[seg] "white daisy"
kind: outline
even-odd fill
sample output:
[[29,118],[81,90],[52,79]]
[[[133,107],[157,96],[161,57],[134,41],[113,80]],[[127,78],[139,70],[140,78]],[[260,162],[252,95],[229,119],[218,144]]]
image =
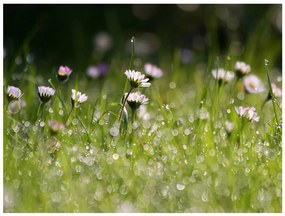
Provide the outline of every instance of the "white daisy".
[[52,88],[44,86],[38,86],[38,94],[40,98],[40,100],[44,103],[48,102],[55,93],[55,90]]
[[282,97],[282,90],[280,88],[276,87],[278,86],[274,83],[271,84],[272,90],[274,97],[278,98]]
[[151,80],[162,77],[163,75],[163,71],[155,65],[150,63],[146,63],[144,66],[144,68],[147,78],[149,78]]
[[[132,109],[136,109],[142,105],[147,104],[149,100],[146,96],[142,94],[138,91],[139,92],[131,93],[130,93],[127,99],[127,101],[129,105]],[[126,92],[125,97],[127,94]]]
[[265,89],[262,82],[257,76],[252,74],[253,75],[249,75],[245,76],[244,81],[244,85],[246,92],[251,93],[259,93],[264,91]]
[[260,118],[256,112],[255,113],[255,108],[253,107],[246,107],[238,106],[240,107],[235,107],[236,112],[240,117],[244,117],[252,121],[258,122]]
[[149,81],[149,78],[145,78],[145,75],[138,71],[131,70],[127,70],[125,73],[125,74],[130,82],[130,84],[133,88],[142,87],[149,87],[151,84],[147,81]]
[[86,95],[81,93],[82,92],[77,91],[74,89],[72,89],[72,93],[71,98],[72,106],[74,107],[78,107],[88,99],[88,95],[87,97]]
[[19,88],[12,86],[8,86],[7,90],[7,94],[8,98],[9,101],[16,100],[22,97],[22,92]]
[[212,74],[214,78],[215,79],[219,81],[225,80],[223,81],[228,82],[229,82],[233,80],[234,78],[234,72],[230,71],[226,71],[222,68],[218,68],[220,69],[216,69],[212,70]]
[[238,77],[241,77],[247,74],[251,71],[251,69],[250,65],[246,64],[246,63],[241,61],[237,61],[235,65],[235,70],[237,74]]

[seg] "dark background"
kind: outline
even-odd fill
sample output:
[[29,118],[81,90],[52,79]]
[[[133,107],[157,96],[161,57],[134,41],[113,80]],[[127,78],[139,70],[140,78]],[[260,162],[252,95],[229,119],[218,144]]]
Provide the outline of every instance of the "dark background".
[[[135,35],[138,47],[140,38],[146,38],[153,50],[145,52],[137,50],[137,54],[159,61],[161,53],[172,53],[175,48],[187,49],[189,56],[195,54],[206,61],[210,50],[217,52],[217,55],[231,53],[230,47],[235,46],[237,51],[232,51],[237,57],[243,57],[247,54],[243,48],[253,34],[257,34],[256,38],[265,37],[260,41],[256,41],[258,49],[266,48],[271,43],[278,41],[281,47],[281,23],[281,5],[186,5],[182,6],[174,5],[131,5],[127,4],[111,5],[30,5],[4,4],[4,33],[5,67],[13,65],[17,56],[32,55],[33,63],[43,68],[56,67],[63,64],[70,65],[74,67],[85,68],[92,62],[96,61],[96,50],[93,44],[94,37],[99,32],[107,32],[112,39],[112,48],[99,57],[109,60],[115,55],[128,57],[128,44],[131,37]],[[274,63],[281,68],[281,50],[275,57]],[[239,42],[232,45],[232,41]],[[258,35],[261,31],[262,35]]]

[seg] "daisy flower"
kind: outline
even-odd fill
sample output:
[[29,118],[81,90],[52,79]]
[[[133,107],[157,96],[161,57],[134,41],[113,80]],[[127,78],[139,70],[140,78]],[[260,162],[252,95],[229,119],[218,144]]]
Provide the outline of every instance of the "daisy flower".
[[235,107],[235,109],[236,113],[240,116],[238,117],[244,117],[252,121],[258,122],[260,118],[256,112],[255,113],[255,108],[253,107],[246,107],[238,106],[240,107]]
[[108,65],[104,63],[101,63],[96,66],[91,66],[87,68],[87,76],[93,79],[101,78],[102,77],[106,75],[108,71]]
[[250,65],[246,64],[246,63],[241,61],[237,61],[235,65],[235,70],[238,77],[239,78],[240,78],[245,75],[249,73],[251,70],[251,69]]
[[[139,92],[131,93],[130,93],[127,99],[127,102],[132,109],[135,110],[141,106],[142,105],[147,104],[149,99],[144,95],[142,94],[138,91]],[[128,93],[125,94],[125,95],[126,96]]]
[[253,75],[249,75],[245,76],[243,84],[244,84],[245,89],[247,93],[259,93],[264,91],[265,90],[262,82],[257,76],[252,74]]
[[55,90],[52,88],[44,86],[38,86],[38,94],[42,103],[47,103],[55,93]]
[[144,68],[147,78],[149,78],[151,80],[162,77],[163,75],[163,71],[155,65],[150,63],[146,63],[144,66]]
[[130,82],[130,86],[131,84],[132,88],[143,87],[149,87],[151,84],[147,81],[149,81],[149,78],[145,78],[145,75],[138,71],[131,70],[127,70],[125,73],[125,74]]
[[72,89],[71,102],[73,107],[78,107],[88,99],[88,95],[87,97],[86,95],[81,93],[82,92],[77,91],[74,89]]
[[215,79],[219,81],[220,84],[224,79],[225,82],[229,82],[233,80],[234,78],[234,72],[230,71],[226,71],[222,68],[218,68],[220,69],[216,69],[212,70],[212,74],[214,78]]
[[63,83],[67,81],[72,72],[72,69],[67,66],[60,66],[58,71],[57,76],[58,80]]
[[278,98],[282,97],[282,91],[279,87],[278,89],[278,86],[274,83],[271,84],[272,90],[274,97]]
[[22,92],[19,88],[12,86],[8,86],[7,91],[7,95],[9,103],[10,101],[20,99],[22,96]]

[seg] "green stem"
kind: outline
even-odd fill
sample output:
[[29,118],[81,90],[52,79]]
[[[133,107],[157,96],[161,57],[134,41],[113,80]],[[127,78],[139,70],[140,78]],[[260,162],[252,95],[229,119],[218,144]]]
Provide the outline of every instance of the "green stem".
[[120,112],[119,119],[118,120],[120,124],[122,116],[122,115],[126,102],[128,97],[133,89],[133,87],[131,87],[129,91],[126,96],[127,97],[124,97],[123,103],[121,107]]
[[75,107],[72,107],[70,112],[69,113],[65,122],[65,124],[66,124],[74,108]]
[[48,81],[55,90],[55,93],[58,98],[59,99],[61,103],[63,108],[64,108],[65,112],[67,112],[67,110],[61,98],[61,96],[60,98],[58,91],[59,93],[59,88],[55,88],[55,87],[52,82],[50,78]]
[[134,58],[135,48],[135,39],[134,35],[131,39],[132,46],[131,57],[129,67],[130,71],[133,65]]

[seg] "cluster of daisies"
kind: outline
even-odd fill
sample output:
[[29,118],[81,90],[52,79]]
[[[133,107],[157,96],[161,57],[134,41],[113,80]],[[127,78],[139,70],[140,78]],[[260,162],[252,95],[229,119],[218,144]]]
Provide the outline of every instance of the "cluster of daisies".
[[[22,104],[21,99],[23,95],[22,91],[17,87],[12,86],[8,86],[7,91],[7,96],[9,104],[8,107],[8,112],[12,114],[14,114],[18,113],[21,109],[23,105]],[[38,86],[37,91],[38,89],[38,94],[40,102],[43,104],[45,104],[49,102],[51,98],[55,95],[56,91],[55,89],[47,86]],[[71,96],[71,101],[72,107],[78,107],[88,99],[88,96],[74,89],[72,89]],[[58,80],[63,83],[67,81],[72,73],[72,69],[71,69],[67,66],[60,66],[57,75]]]
[[[259,77],[253,74],[248,74],[252,71],[250,65],[246,64],[247,63],[241,61],[237,61],[234,68],[234,72],[220,68],[212,70],[212,74],[215,80],[216,79],[219,83],[220,86],[223,83],[228,83],[232,81],[235,77],[235,74],[238,80],[244,79],[243,80],[243,85],[246,93],[250,94],[254,94],[264,92],[265,88],[262,82],[259,78]],[[237,113],[240,117],[244,117],[249,119],[249,120],[258,122],[259,121],[259,117],[255,111],[255,107],[246,107],[238,106],[240,107],[235,107],[235,109]],[[279,89],[275,83],[271,84],[273,94],[275,98],[277,98],[282,97],[282,93],[281,89]],[[271,99],[271,95],[269,92],[268,95],[267,100]]]
[[138,71],[132,70],[127,70],[126,69],[125,74],[130,84],[130,88],[129,92],[125,93],[123,98],[123,102],[120,113],[119,120],[120,122],[121,117],[124,107],[125,103],[127,102],[130,107],[133,111],[135,111],[142,105],[146,105],[149,101],[149,99],[143,94],[139,91],[135,92],[132,92],[133,89],[140,88],[146,88],[151,86],[151,81],[155,79],[159,78],[163,76],[163,72],[160,68],[155,65],[150,63],[145,63],[144,68],[145,74],[142,73]]

